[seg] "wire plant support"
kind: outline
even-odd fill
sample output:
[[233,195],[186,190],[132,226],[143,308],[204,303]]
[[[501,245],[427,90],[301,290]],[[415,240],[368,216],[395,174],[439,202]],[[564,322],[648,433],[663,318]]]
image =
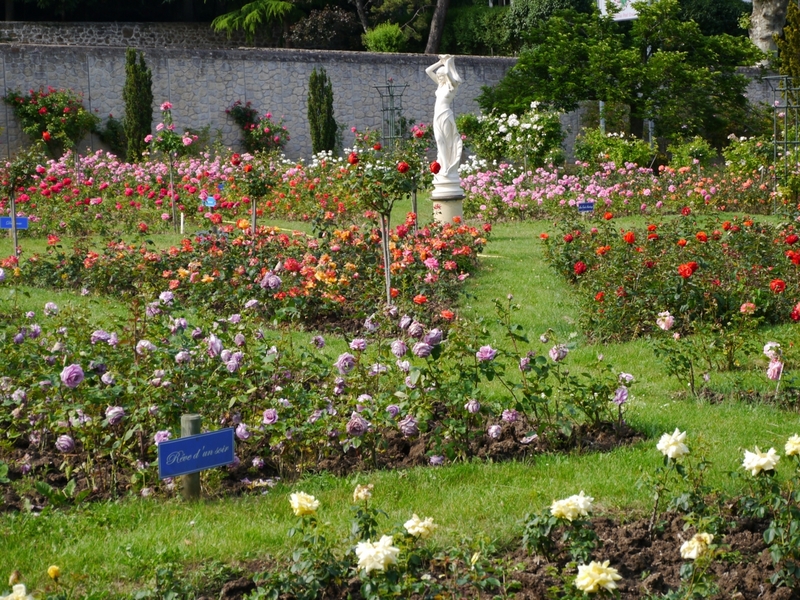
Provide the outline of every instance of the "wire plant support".
[[773,185],[777,186],[779,177],[783,182],[788,181],[790,176],[796,168],[800,151],[800,82],[789,76],[780,75],[763,77],[770,87],[772,94],[773,126],[773,156],[775,167],[775,181]]
[[402,114],[402,97],[408,86],[407,84],[400,85],[394,83],[393,79],[389,78],[385,86],[375,86],[380,96],[382,105],[382,142],[384,146],[393,148],[404,136],[404,127],[405,119]]

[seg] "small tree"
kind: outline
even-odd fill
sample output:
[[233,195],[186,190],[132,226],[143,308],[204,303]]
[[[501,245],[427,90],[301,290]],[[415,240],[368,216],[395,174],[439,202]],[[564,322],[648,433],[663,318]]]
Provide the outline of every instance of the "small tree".
[[139,51],[137,63],[137,50],[128,47],[126,54],[126,79],[123,91],[123,98],[125,105],[124,129],[127,140],[127,160],[132,161],[137,161],[141,159],[143,151],[148,148],[144,138],[151,133],[153,108],[152,75],[144,60],[144,55]]
[[320,68],[319,73],[315,67],[310,77],[307,107],[308,111],[308,119],[311,132],[312,149],[315,154],[322,151],[329,151],[334,149],[336,144],[337,124],[334,117],[332,85],[324,68]]

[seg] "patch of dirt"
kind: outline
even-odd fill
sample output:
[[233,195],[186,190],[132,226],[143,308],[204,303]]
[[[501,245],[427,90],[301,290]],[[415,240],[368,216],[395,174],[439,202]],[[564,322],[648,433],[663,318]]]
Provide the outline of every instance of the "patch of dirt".
[[[605,517],[597,518],[591,521],[603,546],[594,553],[593,559],[601,561],[609,560],[611,566],[617,569],[622,578],[618,583],[621,600],[638,600],[663,594],[680,586],[679,570],[683,562],[679,550],[681,544],[692,537],[694,530],[685,528],[681,516],[668,516],[663,528],[651,539],[647,519],[625,522]],[[763,539],[766,522],[742,520],[720,541],[727,553],[710,568],[719,591],[708,598],[715,600],[800,600],[800,591],[784,587],[777,588],[768,582],[774,570]],[[560,583],[552,574],[553,569],[563,571],[567,560],[550,561],[538,556],[531,556],[521,548],[492,558],[496,565],[506,565],[504,579],[507,585],[518,581],[518,588],[506,597],[522,600],[542,600],[549,598],[548,589]],[[225,600],[241,600],[253,577],[239,577],[209,595]],[[333,600],[350,598],[358,600],[362,599],[359,578],[352,578],[346,587],[327,590],[324,597]],[[453,597],[490,599],[498,597],[499,589],[477,592],[474,588],[465,586]],[[259,571],[285,569],[288,565],[273,563],[259,566]],[[437,568],[433,567],[430,574],[437,575]],[[459,567],[466,571],[469,567],[463,564]]]

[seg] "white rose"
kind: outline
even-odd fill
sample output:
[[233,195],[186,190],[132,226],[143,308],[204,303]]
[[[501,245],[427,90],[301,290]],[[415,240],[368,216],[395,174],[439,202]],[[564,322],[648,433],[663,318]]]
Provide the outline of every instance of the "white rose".
[[358,568],[364,570],[368,573],[374,570],[384,571],[389,565],[396,564],[400,549],[392,545],[393,539],[391,536],[385,535],[377,542],[373,543],[368,541],[358,543],[356,547],[355,552],[358,558]]
[[565,499],[554,501],[550,509],[551,514],[557,518],[563,518],[572,521],[581,516],[587,516],[592,506],[593,498],[584,495],[582,490],[579,495],[574,495]]
[[757,446],[754,452],[745,451],[745,456],[742,465],[744,469],[751,471],[751,475],[755,476],[764,471],[774,470],[775,467],[780,458],[773,447],[766,453],[761,452]]
[[686,432],[680,432],[677,427],[672,434],[664,433],[657,444],[657,449],[663,454],[673,460],[685,455],[689,453],[689,449],[685,444]]
[[374,487],[373,483],[366,485],[357,485],[354,491],[353,498],[354,502],[366,501],[372,497],[372,490]]
[[690,540],[683,543],[680,548],[680,553],[682,558],[688,560],[695,560],[707,551],[709,546],[712,543],[714,535],[707,533],[697,533]]

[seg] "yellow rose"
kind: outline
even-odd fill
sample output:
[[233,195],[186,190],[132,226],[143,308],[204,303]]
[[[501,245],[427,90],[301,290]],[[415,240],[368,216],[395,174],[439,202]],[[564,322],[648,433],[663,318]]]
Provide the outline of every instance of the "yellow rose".
[[366,485],[357,485],[354,491],[353,498],[353,502],[368,501],[372,496],[372,490],[374,487],[373,483]]
[[302,492],[290,494],[290,504],[293,511],[296,516],[314,515],[319,505],[319,501],[310,495]]
[[57,581],[61,574],[60,568],[55,565],[53,565],[48,568],[47,572],[49,577],[55,581]]

